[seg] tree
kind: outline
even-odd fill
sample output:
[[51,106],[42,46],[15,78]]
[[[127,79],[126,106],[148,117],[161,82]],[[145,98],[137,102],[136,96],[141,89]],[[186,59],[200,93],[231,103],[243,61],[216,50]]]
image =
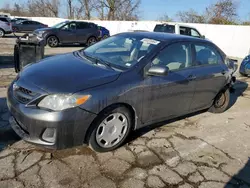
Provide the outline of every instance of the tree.
[[139,0],[96,0],[96,4],[95,8],[98,13],[100,17],[100,19],[115,20],[138,20],[138,12],[139,6],[141,1]]
[[205,16],[207,20],[208,23],[215,24],[236,24],[238,15],[237,12],[238,4],[233,0],[219,0],[217,3],[213,4],[206,8]]
[[66,3],[67,9],[67,16],[69,19],[73,19],[74,17],[74,12],[73,1],[75,0],[66,0],[67,5]]
[[205,19],[203,15],[199,15],[195,10],[191,9],[187,11],[181,11],[176,14],[178,15],[176,15],[181,22],[190,23],[205,23]]
[[174,20],[171,18],[166,14],[165,14],[159,18],[159,21],[167,22],[171,22]]
[[59,14],[60,0],[28,0],[27,6],[28,8],[28,10],[30,13],[31,11],[33,16],[50,17],[58,17]]

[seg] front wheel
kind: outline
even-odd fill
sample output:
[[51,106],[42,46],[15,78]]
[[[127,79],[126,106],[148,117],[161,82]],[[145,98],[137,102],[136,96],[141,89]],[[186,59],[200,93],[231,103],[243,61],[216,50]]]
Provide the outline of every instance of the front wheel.
[[122,145],[128,136],[131,130],[132,125],[132,121],[131,114],[128,109],[122,106],[118,106],[107,110],[99,115],[92,125],[93,127],[88,136],[89,136],[89,146],[94,150],[98,152],[106,152],[111,151],[117,148]]
[[225,89],[227,90],[222,91],[215,97],[213,105],[210,107],[209,111],[213,113],[221,113],[225,111],[229,108],[230,100],[230,93],[229,89]]
[[57,47],[59,43],[58,39],[56,39],[58,38],[54,36],[50,36],[49,38],[48,36],[47,43],[50,47]]

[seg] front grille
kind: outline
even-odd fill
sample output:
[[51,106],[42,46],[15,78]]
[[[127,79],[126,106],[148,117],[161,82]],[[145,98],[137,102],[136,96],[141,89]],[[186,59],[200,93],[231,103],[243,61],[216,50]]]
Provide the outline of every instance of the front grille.
[[24,104],[26,104],[32,100],[32,99],[38,94],[34,92],[22,87],[18,86],[13,86],[13,90],[15,98],[20,102]]

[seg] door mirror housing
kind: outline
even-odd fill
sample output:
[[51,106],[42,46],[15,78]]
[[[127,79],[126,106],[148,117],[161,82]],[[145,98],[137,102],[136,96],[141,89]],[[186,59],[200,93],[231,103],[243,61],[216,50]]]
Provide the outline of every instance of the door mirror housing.
[[205,35],[202,35],[201,37],[202,39],[206,39]]
[[169,71],[169,68],[164,66],[152,66],[152,68],[151,66],[147,72],[147,75],[152,76],[164,76],[168,75]]

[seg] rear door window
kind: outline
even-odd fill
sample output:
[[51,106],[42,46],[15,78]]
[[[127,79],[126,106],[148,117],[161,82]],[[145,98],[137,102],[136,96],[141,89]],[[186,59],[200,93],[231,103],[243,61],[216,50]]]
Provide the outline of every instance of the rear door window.
[[181,26],[180,29],[180,34],[183,35],[191,36],[191,29],[190,28]]
[[195,53],[196,53],[194,66],[214,65],[217,65],[223,63],[223,60],[219,52],[213,47],[209,45],[205,44],[196,44],[194,45]]
[[84,22],[77,22],[76,27],[77,25],[77,29],[86,29],[90,28],[89,24]]
[[171,25],[156,25],[154,29],[154,32],[162,32],[171,33],[175,33],[175,26]]
[[4,22],[8,22],[9,21],[5,18],[0,18],[0,21]]

